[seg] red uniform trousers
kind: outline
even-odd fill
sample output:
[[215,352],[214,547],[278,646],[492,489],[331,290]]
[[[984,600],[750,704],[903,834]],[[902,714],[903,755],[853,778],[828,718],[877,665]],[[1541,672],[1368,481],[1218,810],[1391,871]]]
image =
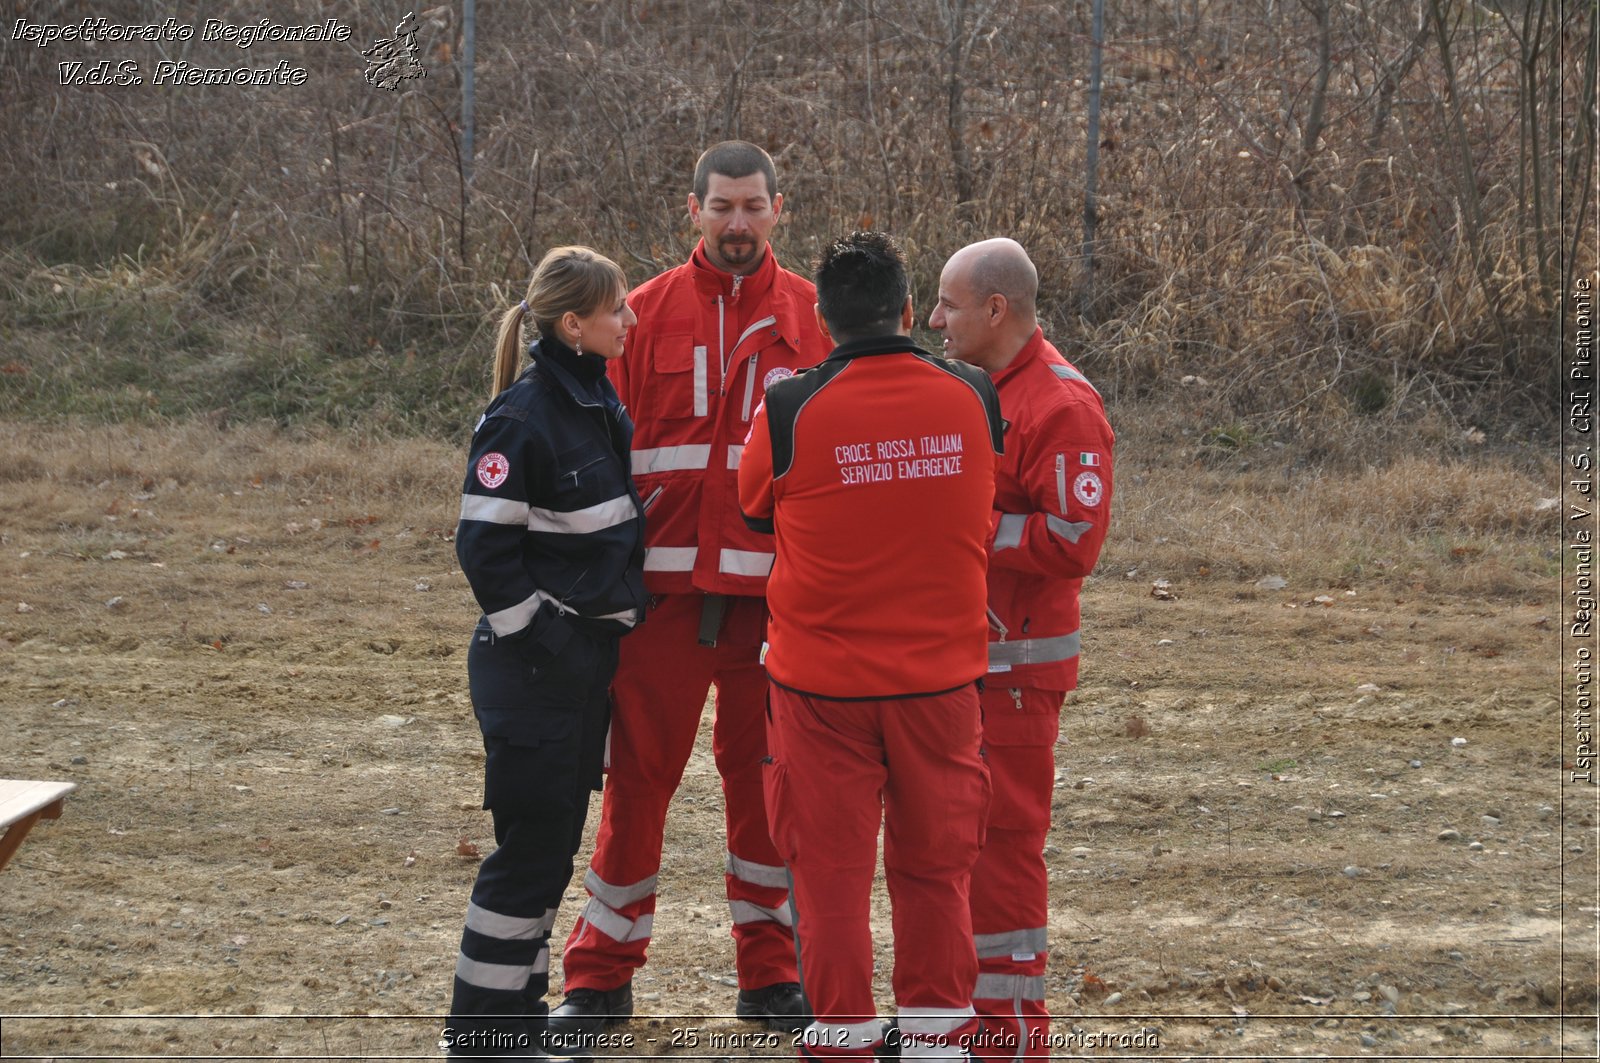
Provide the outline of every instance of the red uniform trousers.
[[646,621],[623,642],[618,671],[613,682],[609,764],[596,847],[585,882],[590,898],[567,941],[563,955],[565,992],[580,988],[611,990],[629,982],[635,969],[644,964],[652,928],[667,811],[690,757],[709,687],[717,688],[713,748],[724,794],[728,848],[725,881],[732,916],[739,984],[745,990],[798,981],[786,873],[767,831],[761,765],[766,754],[765,707],[767,680],[758,659],[767,617],[764,597],[730,597],[715,648],[698,644],[703,594],[662,595]]
[[1044,977],[1047,962],[1048,880],[1043,851],[1049,829],[1055,770],[1054,751],[1065,692],[1003,687],[1004,673],[989,676],[982,696],[984,741],[993,787],[985,844],[972,871],[971,918],[980,969],[973,1000],[983,1031],[973,1046],[974,1055],[988,1060],[1049,1057],[1049,1014],[1045,1006]]
[[884,866],[891,904],[895,961],[892,982],[900,1018],[901,1054],[905,1058],[957,1057],[959,1043],[977,1031],[971,999],[977,971],[969,914],[968,880],[980,846],[991,786],[980,752],[979,698],[973,684],[943,695],[868,701],[843,701],[800,694],[774,685],[771,690],[769,742],[773,753],[766,780],[772,835],[792,871],[804,985],[815,1019],[804,1035],[802,1056],[869,1059],[880,1034],[872,988],[873,953],[869,910],[880,822],[885,836]]

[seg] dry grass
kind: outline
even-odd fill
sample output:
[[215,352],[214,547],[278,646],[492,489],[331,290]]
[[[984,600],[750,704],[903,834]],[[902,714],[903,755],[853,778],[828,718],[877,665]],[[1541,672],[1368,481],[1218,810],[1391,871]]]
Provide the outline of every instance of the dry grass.
[[[0,297],[12,304],[0,411],[121,417],[190,415],[449,430],[475,407],[487,358],[483,327],[550,244],[592,242],[641,280],[682,258],[695,236],[682,215],[688,170],[703,144],[733,135],[762,142],[778,159],[788,210],[774,240],[784,261],[805,269],[820,240],[861,224],[890,229],[912,249],[917,306],[929,307],[943,258],[967,240],[1003,233],[1022,239],[1040,265],[1046,326],[1118,401],[1170,394],[1186,374],[1208,379],[1213,403],[1236,416],[1288,420],[1362,414],[1410,419],[1441,408],[1518,433],[1549,432],[1560,237],[1577,229],[1579,196],[1553,193],[1581,183],[1581,123],[1554,120],[1550,100],[1573,107],[1585,83],[1580,61],[1537,67],[1534,88],[1505,79],[1525,58],[1514,27],[1480,9],[1451,29],[1453,86],[1434,40],[1415,45],[1414,12],[1384,5],[1335,9],[1324,126],[1312,145],[1303,140],[1318,63],[1312,7],[1246,0],[1221,13],[1167,0],[1109,13],[1094,283],[1084,288],[1081,189],[1086,166],[1086,14],[1050,3],[946,5],[879,0],[864,4],[726,5],[709,14],[678,3],[481,12],[477,163],[471,196],[463,194],[452,67],[460,29],[447,5],[429,10],[419,32],[432,75],[397,95],[369,91],[350,50],[257,43],[252,61],[306,64],[313,77],[301,90],[257,96],[228,124],[202,98],[62,90],[53,62],[73,58],[71,45],[24,49],[4,72],[7,119],[43,131],[0,159]],[[388,33],[375,10],[343,0],[309,0],[299,17],[345,19],[359,41]],[[1573,4],[1546,31],[1576,44],[1593,15]],[[1525,145],[1514,136],[1533,99],[1555,137]],[[1594,247],[1579,242],[1571,271],[1592,272]],[[132,22],[172,6],[121,4]],[[259,16],[232,2],[216,5],[218,18]],[[1393,94],[1378,91],[1384,72],[1404,72]],[[1465,145],[1448,116],[1460,103]]]
[[[1532,595],[1555,577],[1559,513],[1547,500],[1559,494],[1559,467],[1555,456],[1490,447],[1471,453],[1430,453],[1429,437],[1389,441],[1398,458],[1381,464],[1320,467],[1305,463],[1305,447],[1261,442],[1219,454],[1169,411],[1135,405],[1110,411],[1119,436],[1113,531],[1097,578],[1158,577],[1233,581],[1244,590],[1265,574],[1284,574],[1299,589],[1364,585],[1423,586],[1442,592]],[[248,533],[254,549],[269,549],[293,536],[315,536],[349,551],[401,528],[420,535],[447,535],[454,526],[462,454],[455,445],[431,440],[255,425],[225,429],[197,421],[169,425],[52,427],[16,425],[0,451],[0,469],[20,527],[37,533],[75,528],[84,554],[127,547],[160,520],[169,496],[215,497],[216,527],[192,529],[197,545]]]

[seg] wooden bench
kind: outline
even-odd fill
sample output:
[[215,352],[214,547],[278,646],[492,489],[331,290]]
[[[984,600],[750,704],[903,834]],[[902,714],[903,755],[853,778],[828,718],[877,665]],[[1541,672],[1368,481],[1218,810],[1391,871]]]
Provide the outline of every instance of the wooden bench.
[[66,795],[77,787],[75,783],[0,779],[0,827],[6,832],[0,839],[0,870],[5,866],[34,825],[42,818],[57,819],[61,815]]

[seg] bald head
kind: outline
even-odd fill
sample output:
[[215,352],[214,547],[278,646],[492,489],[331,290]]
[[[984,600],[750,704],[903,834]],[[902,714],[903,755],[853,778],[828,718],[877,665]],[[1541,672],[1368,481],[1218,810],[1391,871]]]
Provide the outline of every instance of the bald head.
[[1003,237],[984,240],[964,247],[952,256],[946,268],[956,267],[968,270],[967,279],[974,292],[981,298],[997,294],[1005,297],[1011,313],[1026,316],[1031,327],[1034,318],[1038,284],[1038,272],[1018,241]]
[[992,238],[968,245],[949,257],[939,281],[939,300],[929,319],[929,326],[941,332],[947,354],[995,373],[1007,366],[1036,331],[1037,271],[1020,244],[1008,238]]

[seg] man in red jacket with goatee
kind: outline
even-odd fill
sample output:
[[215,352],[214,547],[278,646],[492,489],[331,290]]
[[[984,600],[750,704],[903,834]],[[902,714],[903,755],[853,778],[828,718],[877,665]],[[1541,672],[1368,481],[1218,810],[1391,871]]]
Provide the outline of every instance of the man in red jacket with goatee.
[[611,379],[635,422],[631,470],[646,508],[645,588],[652,596],[649,617],[622,652],[614,685],[609,766],[596,849],[585,880],[590,897],[562,955],[566,998],[548,1018],[553,1046],[582,1049],[585,1036],[633,1014],[632,975],[644,963],[652,931],[667,809],[690,756],[709,687],[717,692],[713,748],[723,787],[727,835],[725,875],[740,986],[734,1013],[786,1031],[807,1022],[797,971],[785,868],[769,837],[763,791],[766,679],[759,660],[766,619],[766,585],[774,554],[772,537],[748,530],[738,508],[737,472],[746,435],[765,386],[820,361],[830,351],[815,322],[812,282],[779,267],[768,241],[784,207],[770,156],[754,144],[730,140],[709,148],[697,162],[687,212],[702,236],[689,261],[639,286],[627,299],[638,318],[623,357],[610,364]]

